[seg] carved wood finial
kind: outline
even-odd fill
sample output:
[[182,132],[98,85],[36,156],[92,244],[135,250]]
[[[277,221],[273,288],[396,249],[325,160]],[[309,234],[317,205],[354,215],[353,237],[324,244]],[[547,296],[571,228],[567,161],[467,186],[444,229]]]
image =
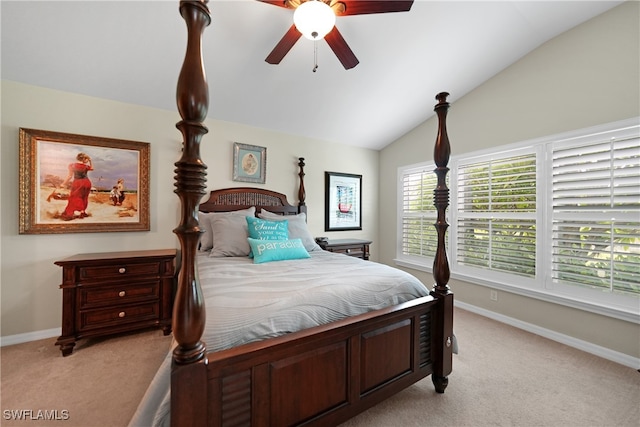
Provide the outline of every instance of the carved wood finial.
[[447,284],[450,277],[450,270],[446,252],[445,238],[448,225],[446,221],[446,210],[449,204],[449,189],[446,183],[446,177],[449,170],[447,166],[450,158],[450,145],[446,125],[446,118],[449,107],[449,103],[446,100],[449,95],[447,92],[442,92],[436,95],[438,102],[434,108],[438,118],[438,131],[434,149],[434,161],[437,167],[434,171],[438,179],[436,188],[434,190],[434,204],[437,210],[437,220],[434,225],[437,231],[437,247],[433,265],[433,273],[436,283],[434,287],[434,292],[441,294],[447,294],[449,290]]
[[206,167],[200,156],[200,144],[202,137],[209,130],[203,125],[208,109],[208,87],[202,59],[202,33],[212,20],[207,5],[208,0],[180,2],[180,12],[187,25],[187,47],[183,65],[178,80],[176,95],[178,109],[182,120],[175,125],[183,134],[183,145],[182,156],[176,164],[175,191],[181,201],[181,222],[173,231],[178,237],[182,251],[181,266],[179,274],[173,314],[173,333],[178,344],[173,353],[173,361],[178,364],[187,364],[197,362],[205,356],[206,346],[201,340],[205,323],[205,309],[201,290],[196,269],[196,254],[201,232],[198,220],[198,205],[206,189]]
[[304,175],[305,177],[304,168],[305,164],[304,161],[305,159],[301,156],[298,163],[299,169],[299,189],[298,194],[299,206],[305,206],[306,193],[304,183]]

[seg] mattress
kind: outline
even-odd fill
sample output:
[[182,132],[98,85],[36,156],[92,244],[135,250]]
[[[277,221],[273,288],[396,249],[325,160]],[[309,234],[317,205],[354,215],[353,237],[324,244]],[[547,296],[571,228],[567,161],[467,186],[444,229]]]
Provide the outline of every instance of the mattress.
[[[428,289],[417,279],[408,273],[382,264],[324,251],[311,251],[311,258],[255,264],[249,257],[232,257],[212,258],[206,252],[199,254],[197,260],[199,277],[205,302],[207,319],[203,339],[209,352],[221,350],[282,335],[339,320],[348,317],[383,308],[428,295]],[[129,426],[169,426],[171,352],[169,353],[156,375]]]

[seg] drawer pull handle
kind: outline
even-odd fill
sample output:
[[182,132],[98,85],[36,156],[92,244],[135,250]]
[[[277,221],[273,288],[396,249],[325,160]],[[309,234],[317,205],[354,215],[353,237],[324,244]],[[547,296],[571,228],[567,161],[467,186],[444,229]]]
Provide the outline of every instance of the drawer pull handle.
[[345,253],[346,252],[348,255],[351,251],[351,249],[346,249]]
[[124,297],[126,294],[126,292],[124,291],[120,291],[118,295],[121,297]]
[[121,318],[125,317],[126,313],[123,311],[121,312],[117,315]]
[[126,272],[126,268],[122,267],[117,271],[122,274]]

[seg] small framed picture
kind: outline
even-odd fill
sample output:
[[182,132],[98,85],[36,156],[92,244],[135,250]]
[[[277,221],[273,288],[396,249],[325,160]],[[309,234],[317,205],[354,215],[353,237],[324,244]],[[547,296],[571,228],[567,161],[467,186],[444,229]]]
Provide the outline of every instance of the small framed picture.
[[264,184],[266,177],[266,148],[257,146],[234,142],[233,173],[233,181],[257,183]]
[[361,202],[362,198],[361,189],[362,176],[352,174],[329,172],[325,172],[325,231],[362,230],[362,219]]
[[41,234],[95,232],[148,231],[150,227],[149,208],[149,179],[150,145],[145,142],[132,141],[20,128],[19,137],[19,234]]

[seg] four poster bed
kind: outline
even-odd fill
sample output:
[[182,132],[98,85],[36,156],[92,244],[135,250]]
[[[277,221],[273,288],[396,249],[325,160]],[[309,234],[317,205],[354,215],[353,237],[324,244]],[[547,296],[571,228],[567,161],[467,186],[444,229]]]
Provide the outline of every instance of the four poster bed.
[[[207,201],[199,204],[205,193],[205,166],[200,158],[199,143],[207,130],[203,124],[208,110],[208,89],[202,63],[201,47],[202,33],[211,20],[206,1],[182,1],[179,8],[188,28],[188,46],[177,88],[177,106],[182,119],[177,125],[184,137],[182,157],[176,164],[176,191],[181,201],[181,222],[174,231],[179,238],[182,256],[174,305],[173,324],[175,347],[163,367],[171,372],[162,379],[155,378],[131,425],[143,425],[153,418],[156,425],[189,426],[234,426],[337,425],[429,375],[438,393],[443,393],[452,367],[453,297],[448,288],[449,271],[444,244],[449,189],[445,186],[449,149],[445,123],[447,109],[446,92],[438,95],[435,109],[440,120],[434,153],[438,185],[434,192],[437,209],[438,247],[434,264],[435,286],[429,290],[409,274],[384,265],[318,250],[306,228],[305,216],[304,159],[299,162],[300,183],[297,207],[290,204],[282,193],[256,188],[236,188],[212,191]],[[254,216],[272,224],[284,221],[290,240],[255,242],[236,230],[242,225],[252,227]],[[258,263],[268,242],[274,246],[283,242],[305,249],[299,258],[274,258],[280,261]],[[273,329],[251,332],[246,328],[255,324],[252,310],[267,318]],[[329,303],[319,312],[308,313],[305,307],[323,304],[302,299],[317,293]],[[343,304],[342,288],[347,295],[356,295],[355,312]],[[154,394],[166,408],[160,415],[151,401]],[[254,260],[247,256],[242,240],[250,240],[249,250]],[[365,284],[374,286],[365,294],[356,294]],[[303,300],[292,309],[283,301]],[[344,276],[338,286],[334,268]],[[213,229],[212,244],[209,240],[207,224]],[[337,303],[327,296],[340,295]],[[236,240],[225,248],[215,247]],[[383,296],[383,288],[388,288],[389,296]],[[267,305],[272,311],[264,315]]]

